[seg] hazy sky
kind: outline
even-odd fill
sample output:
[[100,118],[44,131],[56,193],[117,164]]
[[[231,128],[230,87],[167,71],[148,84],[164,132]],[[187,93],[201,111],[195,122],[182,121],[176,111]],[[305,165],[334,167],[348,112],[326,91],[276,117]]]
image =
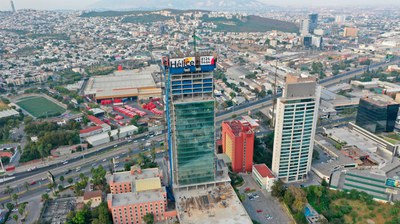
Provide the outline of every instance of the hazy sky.
[[[349,5],[368,6],[375,5],[379,6],[388,5],[393,5],[400,6],[400,0],[337,0],[333,1],[317,0],[259,0],[259,1],[270,4],[280,6],[285,6],[289,5],[296,6],[342,6]],[[44,9],[84,9],[88,6],[98,1],[99,0],[14,0],[15,5],[17,9],[25,8]],[[10,10],[10,0],[0,0],[0,11]]]

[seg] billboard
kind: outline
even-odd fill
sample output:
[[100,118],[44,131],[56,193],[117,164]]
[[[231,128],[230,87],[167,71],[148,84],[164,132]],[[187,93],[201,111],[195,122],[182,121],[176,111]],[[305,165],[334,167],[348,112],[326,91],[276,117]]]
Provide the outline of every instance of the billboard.
[[200,65],[215,65],[215,60],[213,56],[204,56],[200,57]]
[[170,68],[182,68],[187,67],[194,66],[196,65],[194,57],[186,57],[184,58],[180,58],[170,59],[169,64]]
[[391,179],[393,178],[390,178],[386,179],[385,185],[389,187],[391,187],[400,188],[400,182],[399,180]]

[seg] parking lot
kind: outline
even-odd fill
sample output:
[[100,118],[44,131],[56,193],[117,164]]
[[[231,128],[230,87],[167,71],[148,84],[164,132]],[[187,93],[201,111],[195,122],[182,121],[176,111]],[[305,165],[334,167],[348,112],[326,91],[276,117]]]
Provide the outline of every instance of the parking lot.
[[245,182],[241,188],[239,189],[242,194],[246,188],[254,189],[256,190],[252,193],[257,195],[255,199],[251,201],[246,193],[246,198],[243,203],[243,204],[251,219],[257,221],[261,223],[272,223],[276,224],[289,223],[294,223],[285,211],[280,202],[269,193],[264,190],[261,190],[251,176],[251,174],[243,174],[242,176]]

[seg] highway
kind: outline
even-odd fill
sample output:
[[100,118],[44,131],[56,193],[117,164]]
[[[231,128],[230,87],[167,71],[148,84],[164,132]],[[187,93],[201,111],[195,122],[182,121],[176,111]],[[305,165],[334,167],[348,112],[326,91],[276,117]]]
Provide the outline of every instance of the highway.
[[[154,139],[159,138],[164,135],[147,138],[142,134],[131,139],[127,139],[120,141],[115,141],[103,146],[93,148],[80,153],[70,155],[76,157],[68,159],[68,163],[63,164],[62,159],[56,160],[46,164],[42,164],[42,167],[39,167],[32,171],[25,171],[26,167],[22,168],[19,167],[14,174],[13,179],[7,180],[0,184],[0,192],[2,193],[7,185],[18,190],[24,188],[24,183],[26,182],[30,183],[34,181],[39,181],[47,176],[47,171],[51,171],[56,176],[66,172],[69,169],[73,170],[77,167],[82,167],[90,166],[94,163],[99,163],[99,161],[108,160],[113,157],[128,151],[128,148],[137,148],[137,144],[140,142],[150,141]],[[258,109],[264,107],[272,106],[272,97],[268,96],[260,100],[240,105],[225,111],[216,113],[216,123],[231,118],[233,114],[243,114],[249,111]],[[321,80],[320,79],[320,84],[324,86],[328,86],[348,79],[363,73],[366,68],[360,68],[338,75]],[[369,66],[369,69],[374,69],[386,64],[386,62],[380,62]],[[393,58],[391,63],[399,62],[400,58]],[[41,183],[36,183],[46,185],[45,182]],[[139,153],[136,149],[134,153]],[[281,95],[277,95],[278,98]]]
[[[230,109],[216,113],[216,122],[220,122],[227,119],[230,119],[234,113],[235,114],[238,115],[246,113],[253,110],[259,109],[265,107],[271,106],[273,97],[272,96],[268,96],[264,98],[257,101],[254,101],[235,106]],[[361,74],[366,70],[368,66],[359,68],[340,74],[323,79],[319,81],[319,84],[326,87],[342,82]],[[375,69],[385,65],[396,63],[400,61],[400,56],[392,59],[390,63],[386,63],[385,61],[369,65],[369,69]],[[281,96],[281,94],[277,94],[277,98]]]

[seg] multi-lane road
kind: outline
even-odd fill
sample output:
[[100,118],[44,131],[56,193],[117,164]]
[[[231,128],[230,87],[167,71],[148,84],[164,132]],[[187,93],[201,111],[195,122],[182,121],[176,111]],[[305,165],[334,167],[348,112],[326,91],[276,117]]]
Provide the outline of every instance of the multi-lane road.
[[[94,163],[102,163],[106,166],[109,159],[128,151],[128,148],[134,149],[138,147],[133,145],[139,141],[154,140],[143,135],[133,138],[111,143],[107,145],[88,150],[89,151],[75,155],[75,157],[68,160],[68,163],[64,163],[61,160],[55,161],[37,168],[31,171],[19,170],[9,179],[0,183],[0,191],[2,192],[6,186],[10,186],[14,188],[18,191],[22,190],[25,182],[31,183],[34,182],[38,182],[34,185],[41,184],[46,185],[46,182],[40,181],[47,176],[47,171],[51,171],[55,175],[61,175],[69,169],[73,170],[80,166],[83,172],[84,168],[90,166]],[[269,96],[259,100],[240,105],[225,111],[219,112],[216,115],[216,122],[220,122],[227,119],[231,118],[233,114],[243,114],[253,110],[259,109],[265,107],[271,106],[273,98]],[[349,79],[363,73],[367,68],[363,67],[341,74],[323,79],[319,83],[324,86],[329,86]],[[374,69],[382,66],[387,63],[384,61],[369,66],[369,69]],[[394,58],[390,63],[396,63],[400,61],[400,58]],[[35,194],[34,189],[28,193],[31,194]],[[139,153],[136,149],[134,153]],[[37,188],[42,191],[42,188]],[[104,159],[107,162],[103,162]],[[160,138],[156,136],[155,138]]]
[[[233,114],[240,115],[248,112],[254,110],[266,107],[271,106],[273,98],[272,96],[268,96],[264,98],[257,101],[242,104],[231,108],[231,109],[219,112],[216,115],[216,122],[220,122],[227,119],[231,118]],[[368,68],[370,70],[378,68],[388,64],[385,60],[381,62],[375,63],[368,66],[363,67],[359,68],[340,74],[323,79],[319,81],[319,84],[326,87],[331,86],[338,83],[346,81],[365,72]],[[390,64],[394,63],[398,63],[400,61],[400,57],[396,57],[391,60]],[[278,97],[282,96],[279,93],[277,96]]]

